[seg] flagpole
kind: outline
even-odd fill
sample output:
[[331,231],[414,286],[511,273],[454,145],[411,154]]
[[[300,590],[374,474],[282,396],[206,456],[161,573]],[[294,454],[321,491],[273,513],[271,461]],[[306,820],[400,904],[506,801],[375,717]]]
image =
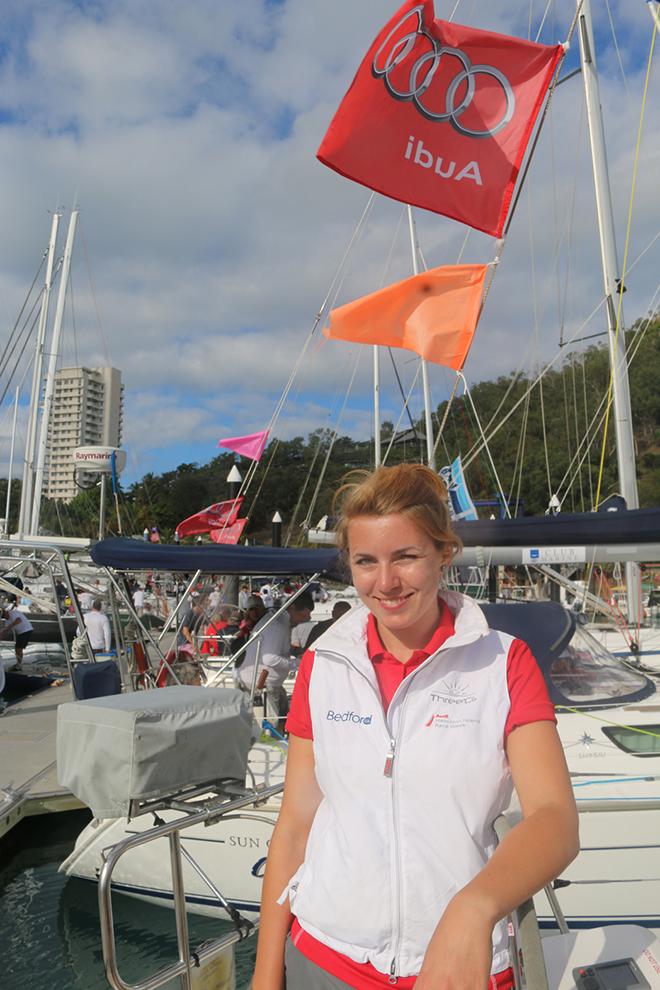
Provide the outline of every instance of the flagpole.
[[[428,466],[435,470],[435,457],[431,408],[430,391],[427,362],[421,357],[422,380],[424,403],[427,456]],[[407,207],[414,275],[419,275],[418,249],[414,217],[412,208],[409,204]]]
[[373,345],[373,375],[374,397],[374,451],[375,467],[378,468],[381,464],[382,457],[381,448],[380,403],[380,386],[379,363],[379,349],[377,345]]

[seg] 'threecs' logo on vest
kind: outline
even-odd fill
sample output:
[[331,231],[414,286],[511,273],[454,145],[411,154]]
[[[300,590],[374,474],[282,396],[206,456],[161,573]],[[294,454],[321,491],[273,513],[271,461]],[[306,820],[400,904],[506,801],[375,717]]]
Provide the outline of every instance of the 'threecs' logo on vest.
[[351,722],[364,725],[370,725],[372,720],[372,715],[361,716],[353,711],[346,711],[342,713],[335,712],[334,710],[330,709],[327,713],[326,718],[329,720],[339,722]]

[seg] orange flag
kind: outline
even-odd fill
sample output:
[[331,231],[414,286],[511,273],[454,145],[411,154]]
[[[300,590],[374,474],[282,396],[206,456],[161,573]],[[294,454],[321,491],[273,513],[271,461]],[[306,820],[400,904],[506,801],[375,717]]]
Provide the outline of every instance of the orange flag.
[[414,351],[426,360],[460,370],[465,362],[479,317],[487,265],[468,264],[440,267],[426,271],[330,311],[329,326],[323,330],[326,337],[368,344],[403,348]]

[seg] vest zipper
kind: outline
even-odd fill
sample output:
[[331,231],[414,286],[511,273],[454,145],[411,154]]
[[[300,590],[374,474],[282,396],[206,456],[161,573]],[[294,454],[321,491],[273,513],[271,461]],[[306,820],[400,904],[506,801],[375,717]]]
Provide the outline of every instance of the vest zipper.
[[396,742],[394,738],[390,738],[390,749],[386,757],[384,766],[383,775],[388,778],[391,778],[393,774],[393,769],[396,747]]
[[[391,737],[391,751],[392,759],[389,775],[392,779],[392,801],[393,835],[395,858],[395,924],[393,938],[394,955],[390,967],[389,983],[394,984],[398,983],[397,970],[397,958],[400,953],[402,908],[401,903],[401,880],[402,874],[401,851],[399,838],[398,815],[398,797],[394,772],[394,760],[396,739]],[[408,693],[409,684],[407,684],[401,703],[399,722],[399,736],[403,735],[405,709]]]

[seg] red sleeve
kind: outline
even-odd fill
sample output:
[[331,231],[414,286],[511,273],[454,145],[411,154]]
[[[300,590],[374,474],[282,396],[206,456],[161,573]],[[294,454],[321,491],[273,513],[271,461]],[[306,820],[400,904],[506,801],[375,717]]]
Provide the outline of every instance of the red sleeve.
[[309,701],[309,688],[314,658],[314,652],[308,649],[303,655],[299,666],[291,699],[289,712],[285,727],[288,732],[296,736],[307,739],[313,739],[311,716]]
[[515,639],[510,648],[507,660],[507,681],[510,700],[510,709],[505,726],[504,736],[505,740],[510,732],[517,727],[537,721],[556,721],[554,710],[543,676],[529,647],[521,640]]

